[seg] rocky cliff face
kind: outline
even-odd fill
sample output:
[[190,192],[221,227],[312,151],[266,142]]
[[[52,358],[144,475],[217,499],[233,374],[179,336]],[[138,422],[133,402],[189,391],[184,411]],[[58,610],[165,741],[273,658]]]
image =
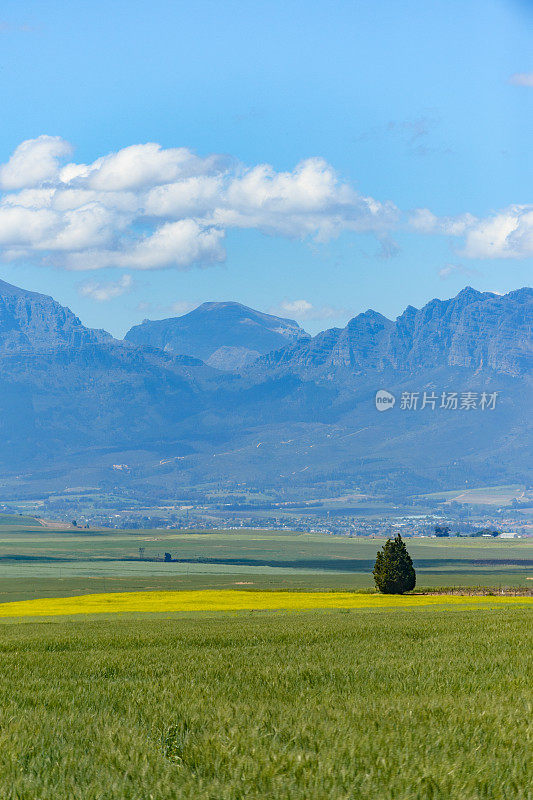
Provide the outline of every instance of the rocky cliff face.
[[27,291],[0,281],[0,353],[45,351],[62,346],[77,348],[87,344],[94,344],[114,341],[106,331],[86,328],[76,316],[67,308],[60,305],[49,296]]
[[501,296],[490,293],[480,293],[469,287],[450,300],[445,301],[433,300],[420,310],[409,308],[398,318],[390,343],[390,362],[393,367],[413,369],[431,367],[438,365],[465,367],[476,369],[489,368],[506,374],[522,374],[531,366],[532,342],[533,290],[524,289]]
[[125,341],[136,344],[149,345],[172,353],[197,357],[216,369],[231,371],[242,369],[254,362],[259,356],[284,346],[289,342],[310,338],[307,333],[294,321],[262,313],[235,302],[207,302],[184,316],[155,321],[145,320],[141,325],[135,326],[126,334]]
[[476,370],[485,368],[511,375],[524,374],[531,369],[533,350],[532,338],[533,290],[526,288],[501,296],[486,292],[482,293],[468,287],[449,301],[434,300],[419,310],[411,306],[394,322],[373,311],[368,311],[352,319],[345,328],[328,330],[307,341],[299,341],[258,361],[257,369],[283,368],[313,375],[345,369],[358,374],[373,370],[383,371],[389,369],[408,371],[439,367],[463,367]]

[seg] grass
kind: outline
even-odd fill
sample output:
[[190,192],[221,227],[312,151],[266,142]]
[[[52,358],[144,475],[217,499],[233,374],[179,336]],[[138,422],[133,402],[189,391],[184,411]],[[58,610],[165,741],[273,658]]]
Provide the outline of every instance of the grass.
[[[0,528],[0,600],[20,600],[32,597],[149,589],[222,589],[251,583],[255,589],[296,588],[352,590],[373,587],[371,573],[376,553],[384,540],[283,532],[253,531],[199,533],[170,531],[58,530],[8,525]],[[532,586],[528,580],[533,562],[533,539],[513,541],[412,539],[407,542],[417,570],[418,586]],[[152,560],[139,561],[139,549],[145,547],[145,557],[149,559],[169,551],[175,560],[170,563]]]
[[530,800],[533,643],[531,619],[527,608],[507,603],[485,614],[466,610],[440,614],[414,607],[409,612],[378,610],[222,615],[195,612],[184,618],[123,617],[0,624],[0,798],[8,800],[271,800]]
[[0,617],[28,617],[66,615],[114,613],[152,613],[222,611],[264,611],[281,610],[300,611],[320,609],[389,609],[416,608],[432,606],[438,608],[463,607],[490,608],[501,605],[523,605],[533,607],[533,598],[492,596],[404,595],[363,594],[342,592],[305,592],[217,590],[184,591],[111,593],[61,598],[46,598],[0,604]]

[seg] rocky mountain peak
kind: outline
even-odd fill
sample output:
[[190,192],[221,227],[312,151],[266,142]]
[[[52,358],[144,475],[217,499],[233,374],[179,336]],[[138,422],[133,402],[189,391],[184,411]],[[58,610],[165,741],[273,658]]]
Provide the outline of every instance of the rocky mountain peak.
[[156,321],[147,321],[131,329],[125,336],[126,341],[137,344],[147,344],[177,354],[191,355],[220,370],[239,370],[253,363],[259,356],[282,347],[292,342],[309,338],[308,334],[293,320],[258,311],[233,301],[214,302],[209,300],[185,315]]
[[70,309],[59,304],[51,297],[19,288],[0,280],[0,352],[19,352],[48,350],[63,346],[76,347],[85,344],[93,344],[113,341],[112,336],[105,331],[86,328]]

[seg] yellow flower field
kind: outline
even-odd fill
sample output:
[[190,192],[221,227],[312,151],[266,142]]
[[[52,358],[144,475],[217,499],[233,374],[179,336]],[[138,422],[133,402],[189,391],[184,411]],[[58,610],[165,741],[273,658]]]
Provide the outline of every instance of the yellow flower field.
[[506,605],[533,605],[533,598],[498,596],[406,596],[371,594],[361,594],[346,592],[311,592],[212,590],[196,590],[192,591],[154,591],[96,594],[71,597],[38,599],[0,604],[0,617],[24,617],[110,613],[139,612],[255,611],[278,610],[300,611],[324,609],[394,609],[422,607],[488,608]]

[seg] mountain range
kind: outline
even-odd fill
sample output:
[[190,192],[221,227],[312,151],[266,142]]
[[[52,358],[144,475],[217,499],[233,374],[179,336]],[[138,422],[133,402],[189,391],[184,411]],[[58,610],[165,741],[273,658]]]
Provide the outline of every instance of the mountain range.
[[[409,307],[395,322],[372,310],[355,316],[344,328],[333,328],[310,338],[295,322],[255,311],[237,303],[206,303],[185,316],[140,324],[119,341],[104,331],[87,329],[71,311],[48,297],[0,282],[0,481],[5,488],[24,484],[43,492],[55,486],[102,485],[166,497],[192,486],[262,485],[276,488],[320,486],[324,491],[356,486],[387,492],[441,489],[473,484],[528,482],[531,478],[531,387],[533,290],[524,288],[502,296],[467,288],[450,300],[433,300],[421,309]],[[381,390],[394,399],[384,414],[375,405],[376,392]]]
[[467,287],[452,299],[443,301],[435,299],[419,310],[410,305],[395,322],[371,310],[352,318],[344,329],[331,329],[268,356],[263,362],[271,366],[283,366],[291,369],[328,371],[344,368],[358,374],[370,370],[382,370],[410,371],[445,366],[477,370],[486,368],[509,375],[521,375],[531,371],[532,361],[531,313],[532,307],[532,289],[523,289],[501,296]]

